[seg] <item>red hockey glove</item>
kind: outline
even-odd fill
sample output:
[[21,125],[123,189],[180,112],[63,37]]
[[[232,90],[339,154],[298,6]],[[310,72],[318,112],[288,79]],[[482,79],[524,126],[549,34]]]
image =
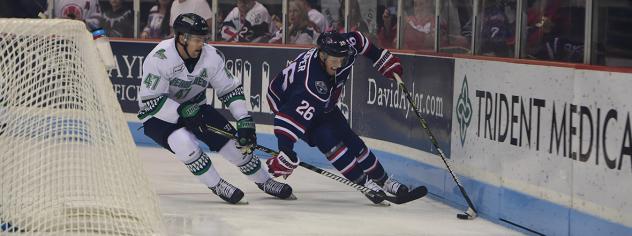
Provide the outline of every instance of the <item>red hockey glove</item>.
[[394,79],[394,73],[402,77],[403,71],[399,58],[392,54],[388,50],[384,49],[383,50],[380,57],[373,65],[383,76],[390,79]]
[[[299,163],[298,159],[292,151],[291,155],[294,157],[292,158],[282,151],[279,154],[267,160],[266,163],[268,167],[268,172],[272,174],[275,177],[283,176],[285,179],[292,174],[293,170],[297,167]],[[296,161],[292,161],[293,158]]]

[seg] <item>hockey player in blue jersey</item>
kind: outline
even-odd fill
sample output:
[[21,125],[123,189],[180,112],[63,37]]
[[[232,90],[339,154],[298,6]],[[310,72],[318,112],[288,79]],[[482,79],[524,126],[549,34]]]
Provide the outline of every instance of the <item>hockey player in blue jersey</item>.
[[[143,123],[145,134],[166,149],[174,153],[177,159],[182,162],[197,178],[222,199],[233,204],[240,202],[244,195],[242,191],[221,178],[215,169],[209,156],[203,152],[198,145],[198,141],[207,145],[211,151],[217,152],[234,165],[263,191],[278,198],[287,199],[293,198],[291,186],[276,181],[263,169],[258,157],[251,152],[256,143],[255,123],[248,113],[241,82],[225,69],[223,56],[217,49],[207,44],[208,26],[204,18],[192,13],[178,15],[173,25],[175,37],[161,42],[149,53],[143,64],[143,80],[140,86],[139,97],[140,110],[138,116]],[[207,104],[206,88],[213,88],[218,97],[237,121],[237,130],[217,111]],[[230,140],[206,130],[208,125],[237,134],[238,140]]]
[[[375,191],[385,191],[397,196],[405,195],[409,192],[408,187],[396,181],[388,175],[376,157],[360,138],[351,129],[341,111],[336,105],[350,73],[357,55],[364,55],[374,62],[373,66],[385,77],[393,79],[395,74],[402,75],[402,67],[398,58],[387,50],[376,47],[359,32],[342,33],[332,32],[324,32],[317,40],[318,46],[300,54],[296,59],[270,82],[267,99],[275,115],[274,124],[274,133],[278,140],[279,154],[267,160],[269,170],[275,177],[282,176],[287,178],[298,165],[299,160],[293,149],[294,143],[301,139],[305,141],[311,146],[316,146],[336,168],[348,179]],[[376,204],[384,199],[368,197]]]

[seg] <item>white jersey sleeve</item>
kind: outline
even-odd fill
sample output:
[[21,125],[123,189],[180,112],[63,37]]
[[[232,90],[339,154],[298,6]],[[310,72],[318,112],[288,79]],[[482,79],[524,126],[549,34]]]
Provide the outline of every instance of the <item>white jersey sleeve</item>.
[[220,51],[211,46],[207,46],[214,49],[215,56],[213,56],[218,63],[218,69],[213,77],[211,77],[210,85],[215,91],[217,96],[224,105],[229,108],[232,116],[237,120],[239,120],[244,117],[248,116],[247,106],[246,105],[243,87],[240,80],[235,78],[224,66],[224,58]]

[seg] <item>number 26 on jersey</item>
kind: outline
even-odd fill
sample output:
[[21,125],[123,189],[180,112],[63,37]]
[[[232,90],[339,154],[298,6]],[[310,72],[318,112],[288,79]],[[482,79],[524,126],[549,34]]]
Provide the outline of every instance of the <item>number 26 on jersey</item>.
[[301,105],[296,108],[296,112],[300,115],[306,120],[311,120],[313,117],[313,113],[315,110],[315,108],[311,106],[310,105],[307,101],[303,100],[301,101]]

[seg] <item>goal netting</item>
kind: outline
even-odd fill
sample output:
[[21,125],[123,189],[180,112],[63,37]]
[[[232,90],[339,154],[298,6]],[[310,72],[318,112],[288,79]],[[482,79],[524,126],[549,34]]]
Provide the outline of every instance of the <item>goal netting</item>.
[[94,41],[82,22],[70,20],[34,20],[0,19],[0,226],[0,234],[69,235],[161,235],[163,231],[157,198],[144,172],[124,117],[96,48]]

